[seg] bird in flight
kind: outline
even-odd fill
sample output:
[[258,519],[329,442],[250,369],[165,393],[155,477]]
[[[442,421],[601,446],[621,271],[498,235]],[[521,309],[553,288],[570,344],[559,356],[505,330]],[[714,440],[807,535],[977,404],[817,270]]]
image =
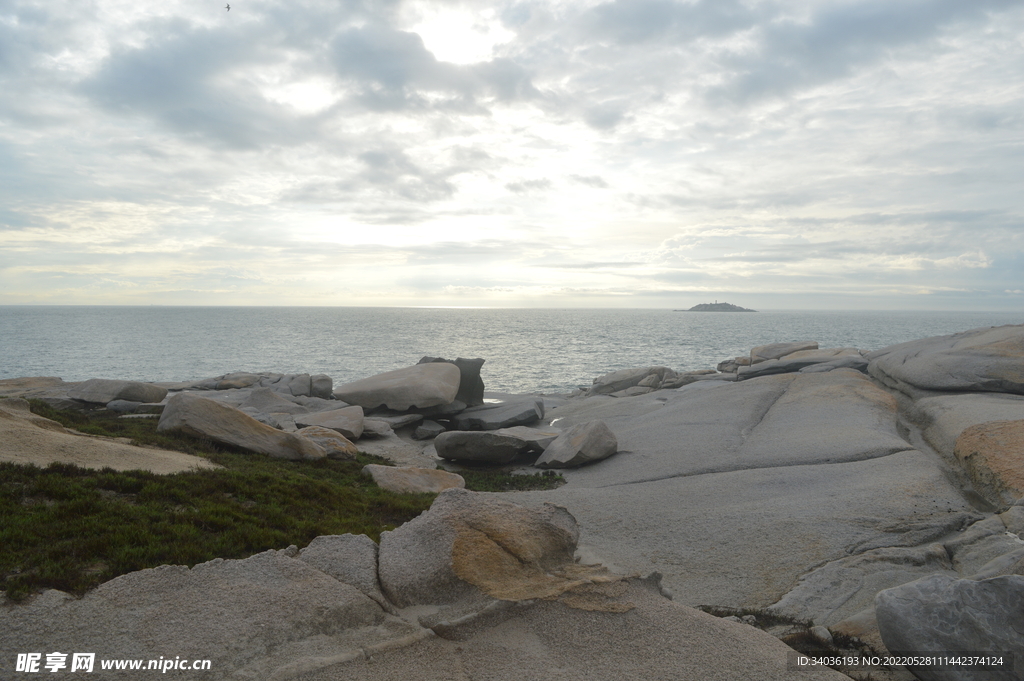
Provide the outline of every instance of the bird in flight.
[[226,4],[226,10],[229,11],[231,10],[230,4]]

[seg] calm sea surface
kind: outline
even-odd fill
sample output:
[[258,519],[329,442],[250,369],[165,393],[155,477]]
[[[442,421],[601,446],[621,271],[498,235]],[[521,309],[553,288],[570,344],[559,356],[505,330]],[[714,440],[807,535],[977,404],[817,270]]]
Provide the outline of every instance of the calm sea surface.
[[0,378],[48,375],[72,381],[95,377],[153,381],[200,379],[236,371],[296,373],[326,373],[338,384],[416,363],[424,355],[486,359],[482,374],[487,390],[517,392],[567,392],[611,370],[642,365],[664,365],[680,370],[712,368],[723,359],[748,353],[752,346],[781,341],[817,340],[823,348],[851,346],[870,351],[905,341],[987,326],[1024,323],[1024,313],[922,312],[821,312],[695,313],[666,310],[228,307],[0,306]]

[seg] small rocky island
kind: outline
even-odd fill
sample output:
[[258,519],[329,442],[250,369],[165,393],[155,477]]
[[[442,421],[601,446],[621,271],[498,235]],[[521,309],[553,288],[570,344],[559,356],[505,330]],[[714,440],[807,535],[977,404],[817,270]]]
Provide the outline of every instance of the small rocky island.
[[716,301],[713,303],[704,303],[696,305],[686,310],[675,310],[678,311],[718,312],[757,312],[754,310],[745,308],[725,302],[720,303]]

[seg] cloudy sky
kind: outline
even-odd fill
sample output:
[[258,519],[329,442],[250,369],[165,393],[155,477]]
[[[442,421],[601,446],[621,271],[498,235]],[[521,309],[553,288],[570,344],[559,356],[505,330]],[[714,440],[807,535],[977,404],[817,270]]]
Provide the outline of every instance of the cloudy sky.
[[0,0],[0,304],[453,305],[596,307],[684,307],[717,299],[765,309],[826,308],[1024,309],[1024,0],[472,0],[232,0],[229,12],[223,0]]

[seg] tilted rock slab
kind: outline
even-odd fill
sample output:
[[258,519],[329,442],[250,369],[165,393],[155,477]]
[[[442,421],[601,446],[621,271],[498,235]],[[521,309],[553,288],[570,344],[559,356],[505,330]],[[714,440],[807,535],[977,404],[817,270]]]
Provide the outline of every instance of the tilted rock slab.
[[298,460],[324,458],[326,454],[324,450],[308,439],[277,430],[258,421],[238,410],[214,400],[183,392],[169,399],[157,426],[157,432],[179,431],[279,458]]
[[308,414],[296,415],[295,420],[296,425],[301,427],[310,426],[319,426],[335,430],[347,438],[355,440],[362,436],[364,428],[364,415],[363,408],[359,406],[350,406],[339,409]]
[[[886,647],[894,654],[906,654],[966,652],[999,652],[1016,654],[1018,661],[1024,658],[1024,576],[1005,576],[979,581],[952,578],[944,575],[935,575],[877,593],[875,604],[878,627]],[[1020,677],[1012,667],[1004,670],[984,670],[961,667],[945,668],[909,667],[921,681],[1017,681]]]
[[854,368],[858,370],[866,370],[868,362],[856,348],[838,348],[836,349],[804,350],[791,353],[777,359],[769,359],[747,366],[738,368],[737,375],[739,379],[747,379],[760,376],[783,373],[799,372],[805,372],[815,367],[820,371],[830,370],[840,368]]
[[450,488],[465,488],[465,481],[462,476],[442,470],[391,466],[368,464],[362,470],[363,474],[370,476],[378,486],[386,490],[397,493],[437,493]]
[[336,459],[353,460],[358,453],[358,449],[353,443],[340,433],[335,430],[319,426],[308,426],[295,431],[296,435],[308,439],[325,451],[328,458]]
[[502,464],[508,463],[531,448],[531,444],[523,438],[513,435],[501,435],[492,431],[448,431],[434,437],[434,445],[438,455],[444,459]]
[[299,551],[297,558],[330,576],[344,583],[355,587],[390,612],[391,606],[383,596],[377,574],[378,545],[366,535],[346,534],[341,535],[322,535],[313,539],[308,546]]
[[544,403],[543,398],[524,397],[526,398],[515,398],[499,403],[491,403],[467,409],[453,418],[452,423],[456,430],[495,430],[520,425],[527,425],[535,423],[544,417]]
[[480,374],[482,366],[485,362],[483,358],[468,359],[460,357],[454,360],[432,357],[424,357],[418,362],[421,364],[435,362],[445,362],[453,364],[460,369],[460,387],[455,399],[470,407],[483,404],[485,387]]
[[647,366],[649,367],[630,368],[614,371],[594,379],[593,384],[588,391],[589,395],[609,394],[621,391],[629,388],[638,386],[656,389],[661,386],[662,382],[676,378],[676,372],[668,367],[660,366]]
[[916,397],[922,391],[967,391],[1024,394],[1024,324],[977,329],[955,334],[913,341],[888,347],[868,354],[870,374],[885,384]]
[[615,436],[603,421],[596,420],[575,426],[557,437],[544,451],[534,464],[537,468],[571,468],[605,459],[615,454],[618,446]]
[[453,364],[440,362],[420,364],[388,372],[342,385],[334,389],[334,396],[340,400],[369,409],[385,406],[392,410],[404,411],[413,407],[422,408],[448,404],[454,401],[460,386],[460,369]]
[[124,400],[145,403],[153,403],[162,401],[167,395],[167,389],[147,383],[133,381],[113,380],[93,378],[83,382],[68,391],[69,398],[86,402],[105,404],[114,400]]

